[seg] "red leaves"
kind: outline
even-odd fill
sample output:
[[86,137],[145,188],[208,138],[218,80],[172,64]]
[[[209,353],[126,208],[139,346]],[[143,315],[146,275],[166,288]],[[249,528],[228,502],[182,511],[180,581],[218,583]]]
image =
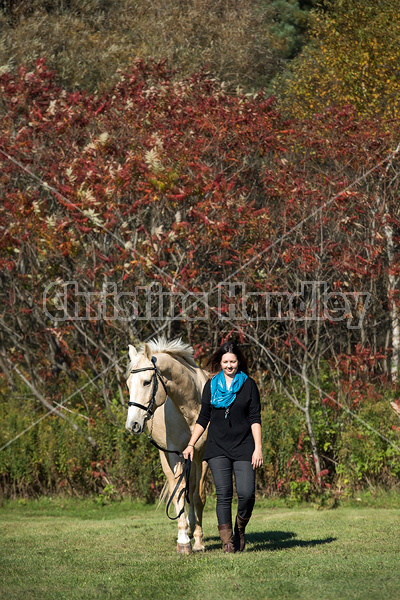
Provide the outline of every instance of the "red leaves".
[[103,113],[107,105],[107,102],[104,102],[101,106],[94,111],[94,114],[97,115]]
[[295,336],[293,336],[294,341],[306,352],[307,352],[307,350],[304,344]]
[[338,411],[342,408],[339,402],[334,399],[333,394],[331,394],[322,399],[322,404],[329,407],[334,409],[334,410]]
[[[2,155],[1,183],[6,192],[0,215],[2,231],[1,265],[10,279],[37,300],[46,283],[57,278],[100,283],[105,274],[124,291],[155,279],[167,290],[178,282],[188,290],[207,291],[239,269],[235,277],[246,285],[246,291],[286,290],[294,293],[302,279],[327,278],[330,291],[384,290],[388,277],[400,273],[398,258],[388,267],[384,213],[396,236],[395,194],[385,187],[385,207],[381,209],[375,195],[386,173],[386,164],[363,183],[352,184],[382,159],[392,143],[382,123],[358,120],[351,108],[332,109],[310,121],[286,120],[275,111],[272,99],[228,96],[203,74],[177,84],[165,64],[139,61],[109,93],[94,97],[84,93],[61,91],[41,60],[30,74],[22,68],[16,76],[10,73],[0,76],[0,87],[8,115],[1,123],[1,147],[33,172],[35,178]],[[306,350],[301,329],[293,322],[265,321],[257,323],[259,339],[274,338],[280,356],[299,358]],[[339,353],[340,366],[343,380],[363,381],[377,374],[387,352],[353,350],[357,334],[353,332],[349,356]],[[336,333],[326,318],[321,329],[328,328],[335,348],[341,348],[347,338],[346,321],[335,324]],[[193,341],[203,345],[208,333],[192,331]],[[395,122],[392,129],[394,139],[398,134],[400,123]],[[252,324],[244,319],[241,336]],[[206,327],[220,326],[213,316]],[[12,297],[18,308],[29,306]],[[126,340],[122,337],[114,347],[123,347]]]

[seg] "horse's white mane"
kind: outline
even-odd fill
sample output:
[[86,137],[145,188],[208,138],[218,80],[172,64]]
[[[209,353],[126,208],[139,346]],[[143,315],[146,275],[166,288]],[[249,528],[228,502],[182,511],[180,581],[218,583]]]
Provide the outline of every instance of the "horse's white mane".
[[192,347],[188,344],[184,342],[179,338],[172,340],[167,340],[163,335],[157,338],[148,342],[148,345],[153,352],[164,352],[168,354],[177,355],[184,359],[188,363],[193,366],[196,366],[193,357],[194,352]]
[[[147,344],[153,353],[165,353],[178,356],[184,360],[190,365],[196,367],[196,364],[193,357],[194,352],[192,347],[188,344],[184,342],[179,338],[172,340],[168,340],[163,336],[159,336],[159,337],[149,341]],[[144,344],[140,344],[139,354],[143,354]]]

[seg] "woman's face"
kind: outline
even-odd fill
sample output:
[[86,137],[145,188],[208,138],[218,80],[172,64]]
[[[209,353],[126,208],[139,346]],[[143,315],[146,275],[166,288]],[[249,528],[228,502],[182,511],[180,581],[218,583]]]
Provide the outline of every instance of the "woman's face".
[[239,363],[236,355],[232,353],[225,353],[221,359],[221,367],[225,375],[230,377],[234,377],[238,370]]

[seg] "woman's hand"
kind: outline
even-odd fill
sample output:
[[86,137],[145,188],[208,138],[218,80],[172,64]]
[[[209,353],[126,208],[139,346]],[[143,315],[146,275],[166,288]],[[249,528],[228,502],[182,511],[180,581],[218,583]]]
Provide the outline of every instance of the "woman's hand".
[[194,446],[204,431],[203,427],[197,423],[196,423],[194,427],[193,431],[188,444],[184,451],[183,450],[182,454],[186,461],[189,457],[193,462],[194,449]]
[[255,468],[260,467],[263,465],[263,460],[262,449],[260,448],[255,448],[255,449],[252,456],[252,463],[253,469],[257,469]]
[[261,425],[258,423],[253,423],[251,426],[252,434],[254,439],[255,445],[255,449],[252,456],[252,463],[253,469],[262,466],[263,462],[262,448],[262,444]]
[[193,445],[188,445],[182,453],[182,454],[186,461],[189,457],[191,461],[193,461],[194,449]]

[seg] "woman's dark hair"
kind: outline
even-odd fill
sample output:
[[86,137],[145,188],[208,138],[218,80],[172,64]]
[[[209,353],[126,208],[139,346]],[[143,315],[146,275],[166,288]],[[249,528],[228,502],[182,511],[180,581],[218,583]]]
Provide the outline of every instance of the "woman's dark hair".
[[248,374],[248,368],[246,359],[244,356],[242,351],[237,343],[233,341],[227,341],[220,346],[209,358],[206,364],[206,369],[210,370],[213,374],[221,370],[221,360],[223,355],[227,353],[235,354],[239,362],[238,369]]

